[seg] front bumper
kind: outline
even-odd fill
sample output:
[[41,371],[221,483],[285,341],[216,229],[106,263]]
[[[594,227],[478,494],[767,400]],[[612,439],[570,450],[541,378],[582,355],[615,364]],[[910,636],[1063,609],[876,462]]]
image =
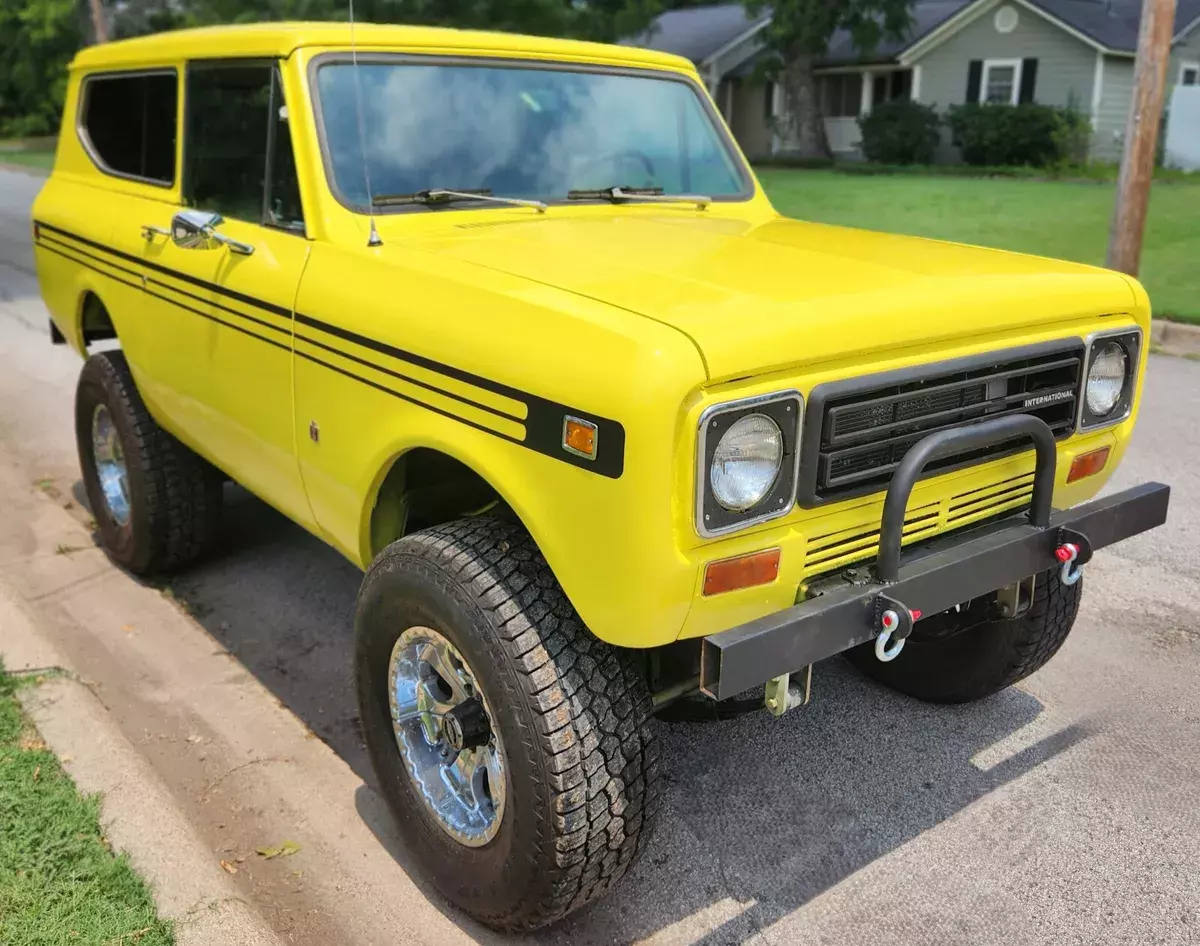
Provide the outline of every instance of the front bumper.
[[[881,617],[886,609],[903,616],[897,637],[906,637],[915,618],[933,615],[1061,565],[1055,553],[1067,541],[1079,547],[1078,566],[1086,563],[1094,551],[1165,523],[1171,488],[1153,482],[1062,511],[1051,512],[1050,501],[1055,477],[1056,447],[1048,427],[1036,418],[1018,415],[932,435],[911,448],[889,486],[883,514],[879,557],[873,569],[850,569],[813,584],[807,600],[781,611],[702,639],[700,685],[703,692],[719,701],[873,639],[882,631]],[[963,442],[1005,441],[1016,436],[1033,438],[1038,456],[1034,493],[1029,514],[1016,515],[931,541],[900,556],[900,537],[908,498],[925,465],[938,457],[939,451],[963,448]]]

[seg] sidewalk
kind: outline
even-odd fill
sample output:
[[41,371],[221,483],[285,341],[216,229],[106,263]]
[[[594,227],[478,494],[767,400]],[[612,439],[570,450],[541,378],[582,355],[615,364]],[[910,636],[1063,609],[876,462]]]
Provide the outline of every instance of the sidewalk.
[[[70,500],[36,492],[14,467],[0,467],[0,491],[7,499],[0,525],[0,648],[10,669],[61,667],[83,677],[46,683],[27,698],[27,710],[84,790],[105,792],[105,820],[113,819],[113,836],[159,893],[161,911],[180,922],[182,944],[273,944],[464,943],[493,940],[489,932],[445,908],[396,860],[403,856],[383,801],[217,642],[160,592],[117,570],[95,546],[86,527],[60,506]],[[300,846],[298,854],[267,859],[255,853],[288,840]],[[222,859],[238,869],[232,876],[219,867]]]
[[134,868],[150,883],[160,915],[174,921],[177,946],[276,946],[280,941],[240,895],[199,838],[160,779],[128,741],[99,701],[74,675],[70,665],[38,629],[36,615],[0,583],[0,645],[8,671],[53,670],[64,672],[20,692],[20,702],[44,739],[83,793],[102,795],[101,823],[115,850],[127,852]]

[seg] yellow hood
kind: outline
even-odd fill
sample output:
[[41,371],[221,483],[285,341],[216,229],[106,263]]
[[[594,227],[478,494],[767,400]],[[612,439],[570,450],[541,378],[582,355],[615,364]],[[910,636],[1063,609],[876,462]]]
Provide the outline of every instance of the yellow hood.
[[1131,285],[1119,274],[1079,264],[941,242],[776,218],[761,224],[672,208],[624,207],[607,214],[587,214],[555,208],[539,218],[455,227],[418,240],[422,248],[589,297],[674,327],[694,341],[706,364],[710,379],[717,380],[872,351],[886,350],[1129,310],[1135,301]]

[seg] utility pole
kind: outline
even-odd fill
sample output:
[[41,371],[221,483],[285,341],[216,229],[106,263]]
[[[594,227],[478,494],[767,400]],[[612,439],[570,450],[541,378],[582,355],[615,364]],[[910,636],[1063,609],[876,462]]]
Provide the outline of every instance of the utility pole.
[[102,0],[89,0],[91,15],[96,43],[104,43],[109,40],[108,29],[103,7]]
[[1125,135],[1123,159],[1119,175],[1107,260],[1108,267],[1136,276],[1139,267],[1165,93],[1165,83],[1174,29],[1176,0],[1143,0],[1132,101]]

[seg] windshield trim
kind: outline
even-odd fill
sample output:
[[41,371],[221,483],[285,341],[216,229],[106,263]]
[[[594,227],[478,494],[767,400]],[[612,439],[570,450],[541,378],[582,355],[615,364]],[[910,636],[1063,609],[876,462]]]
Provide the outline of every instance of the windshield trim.
[[[753,177],[745,160],[711,100],[695,79],[684,74],[659,69],[611,66],[601,64],[474,55],[456,55],[369,51],[357,53],[357,64],[439,65],[536,69],[561,72],[577,72],[659,79],[678,82],[690,88],[707,116],[743,187],[737,193],[713,196],[712,203],[746,203],[755,197]],[[310,61],[307,68],[310,97],[326,183],[331,193],[341,206],[355,214],[369,216],[373,210],[348,198],[337,183],[328,142],[317,77],[321,68],[333,64],[349,65],[355,60],[349,49],[318,54]],[[458,206],[432,206],[419,204],[374,208],[374,216],[433,213],[442,214],[484,209],[502,210],[501,205],[485,206],[481,203]],[[604,199],[591,201],[571,200],[564,196],[542,201],[551,206],[615,205]]]

